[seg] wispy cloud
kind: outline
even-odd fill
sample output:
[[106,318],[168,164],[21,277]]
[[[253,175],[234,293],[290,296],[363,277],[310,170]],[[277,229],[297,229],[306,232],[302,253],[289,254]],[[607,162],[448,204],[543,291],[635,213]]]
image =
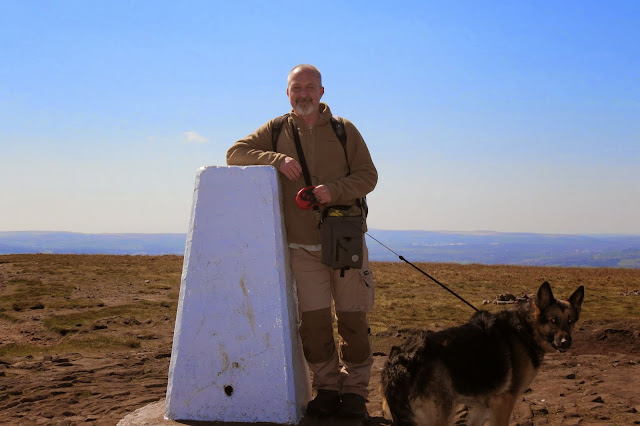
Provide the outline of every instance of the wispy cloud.
[[188,143],[207,143],[209,142],[208,138],[194,131],[186,131],[188,132],[184,132],[185,142]]

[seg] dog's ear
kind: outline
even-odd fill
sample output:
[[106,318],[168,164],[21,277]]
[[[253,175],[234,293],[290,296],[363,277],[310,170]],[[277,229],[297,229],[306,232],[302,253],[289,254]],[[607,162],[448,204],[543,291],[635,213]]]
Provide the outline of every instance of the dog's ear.
[[568,300],[573,309],[577,311],[578,312],[580,312],[582,301],[583,303],[584,295],[584,286],[580,286],[579,288],[575,290]]
[[555,298],[554,297],[549,283],[546,280],[541,286],[538,291],[536,297],[535,302],[539,309],[542,311],[549,307],[549,306],[555,302]]

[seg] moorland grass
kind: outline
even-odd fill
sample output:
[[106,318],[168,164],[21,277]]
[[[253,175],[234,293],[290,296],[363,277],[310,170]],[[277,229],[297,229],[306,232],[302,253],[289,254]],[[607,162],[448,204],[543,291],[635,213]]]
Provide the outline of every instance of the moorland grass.
[[44,320],[43,323],[48,330],[64,335],[82,330],[87,331],[92,325],[101,320],[107,320],[116,317],[133,318],[137,321],[142,322],[147,321],[152,317],[158,314],[158,311],[167,311],[174,305],[163,302],[154,302],[144,300],[131,304],[121,305],[89,310],[63,315],[52,316]]
[[[585,300],[582,307],[581,321],[590,320],[640,320],[640,297],[625,295],[631,290],[640,289],[640,269],[602,268],[574,268],[485,265],[472,264],[468,265],[421,263],[416,265],[479,309],[493,312],[514,307],[514,305],[497,305],[493,303],[499,294],[533,295],[544,281],[550,282],[555,296],[566,299],[581,285],[585,285]],[[416,329],[439,329],[465,323],[475,311],[430,279],[406,264],[397,262],[374,262],[372,266],[376,288],[376,300],[374,308],[369,316],[372,335],[371,340],[374,351],[386,352],[394,342],[394,337],[402,335],[395,330]]]
[[[555,296],[566,299],[581,285],[585,285],[585,299],[581,319],[640,319],[639,301],[637,297],[625,295],[626,291],[640,288],[640,269],[585,268],[575,268],[434,264],[418,264],[425,271],[479,309],[494,311],[511,307],[483,303],[495,301],[498,295],[508,293],[518,296],[522,294],[533,295],[544,281],[550,282]],[[453,325],[465,320],[473,314],[473,310],[434,282],[408,266],[400,263],[372,263],[376,285],[376,304],[370,315],[372,323],[377,325],[378,330],[392,325],[401,327],[428,328],[438,325],[445,326]]]
[[139,348],[141,344],[138,338],[127,336],[120,337],[108,336],[85,336],[61,341],[60,343],[50,346],[44,346],[33,343],[12,343],[0,346],[0,357],[29,357],[79,352],[92,353],[100,353],[108,350],[129,349]]
[[[25,324],[35,312],[42,319],[35,324],[58,337],[48,347],[37,343],[0,345],[0,356],[24,356],[37,354],[88,351],[127,350],[140,344],[140,340],[127,335],[121,327],[119,338],[93,327],[98,322],[108,322],[112,317],[133,318],[142,323],[151,321],[153,327],[164,327],[153,332],[170,336],[174,325],[183,261],[182,256],[36,255],[2,255],[0,262],[12,268],[10,277],[0,289],[0,321],[13,325]],[[460,264],[415,263],[422,269],[479,309],[494,311],[511,307],[482,302],[494,301],[499,294],[510,293],[514,295],[533,294],[544,281],[549,281],[556,297],[566,298],[580,285],[585,285],[585,297],[581,320],[640,320],[639,297],[626,295],[630,291],[640,289],[640,269],[606,268],[574,268]],[[404,262],[372,262],[376,293],[376,303],[369,316],[373,346],[388,349],[385,334],[386,330],[414,328],[431,329],[461,324],[473,314],[472,309]],[[111,298],[115,294],[121,294],[115,303]]]
[[45,305],[44,302],[51,299],[60,299],[69,298],[73,289],[71,285],[59,283],[50,284],[44,283],[41,279],[27,278],[21,278],[17,279],[9,279],[7,288],[0,297],[0,308],[5,310],[9,307],[15,311],[21,311],[27,309],[43,309]]

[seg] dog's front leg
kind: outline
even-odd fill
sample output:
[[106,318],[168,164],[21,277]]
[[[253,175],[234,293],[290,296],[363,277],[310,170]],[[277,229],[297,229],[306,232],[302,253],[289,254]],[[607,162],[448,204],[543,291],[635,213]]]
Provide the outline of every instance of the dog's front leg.
[[482,426],[487,418],[489,417],[489,413],[490,411],[488,407],[484,406],[477,405],[473,405],[469,407],[469,417],[468,426]]
[[489,403],[490,411],[490,415],[489,417],[491,426],[508,426],[509,422],[516,400],[516,396],[507,392],[491,397]]

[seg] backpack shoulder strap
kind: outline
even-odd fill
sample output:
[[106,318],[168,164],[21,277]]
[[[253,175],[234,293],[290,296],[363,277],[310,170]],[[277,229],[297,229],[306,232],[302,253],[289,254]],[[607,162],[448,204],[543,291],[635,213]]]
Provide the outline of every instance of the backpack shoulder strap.
[[342,146],[345,152],[345,157],[347,153],[346,150],[347,137],[344,125],[344,121],[342,117],[332,116],[330,120],[332,127]]
[[272,131],[271,135],[272,141],[272,148],[274,152],[277,152],[277,142],[282,129],[284,122],[289,118],[289,113],[287,113],[274,119]]
[[[346,145],[347,141],[347,137],[343,117],[333,116],[331,118],[331,124],[333,128],[334,132],[338,138],[342,146],[344,151],[345,157],[347,161],[348,174],[350,174],[350,169],[349,162]],[[366,216],[368,216],[368,207],[366,201],[366,196],[361,199],[356,199],[356,205],[364,210]]]
[[347,149],[346,145],[347,141],[347,137],[345,128],[344,123],[344,118],[336,116],[332,116],[330,120],[332,127],[342,146],[344,151],[346,162],[347,160],[347,166],[349,169],[349,173],[350,175],[349,161],[347,153]]

